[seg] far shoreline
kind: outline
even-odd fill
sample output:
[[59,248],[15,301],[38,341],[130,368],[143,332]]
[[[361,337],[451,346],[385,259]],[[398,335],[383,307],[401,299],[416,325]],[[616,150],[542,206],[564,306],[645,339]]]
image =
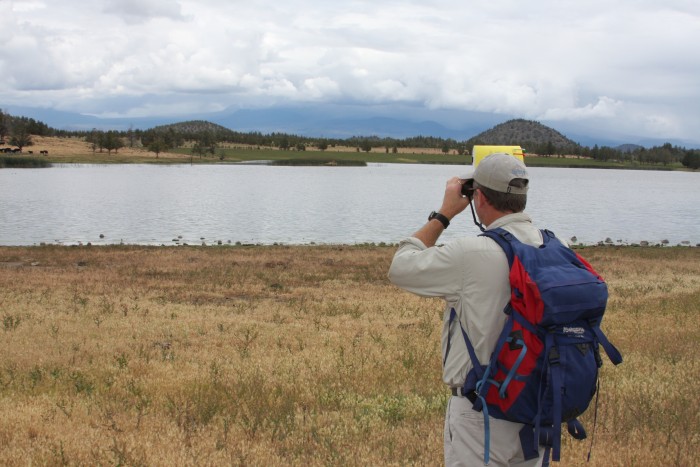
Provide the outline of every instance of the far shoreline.
[[[106,160],[98,158],[92,159],[78,158],[67,160],[44,158],[37,156],[0,156],[0,169],[49,168],[59,165],[133,165],[137,164],[160,165],[242,165],[316,167],[365,167],[369,164],[408,164],[431,165],[459,165],[470,166],[471,163],[449,160],[423,160],[419,159],[411,160],[374,160],[369,158],[365,160],[344,159],[340,152],[341,157],[327,158],[318,158],[262,160],[216,160],[212,158],[202,160],[164,159],[147,160],[142,158],[136,159],[117,158]],[[547,158],[528,156],[525,160],[527,167],[546,168],[629,170],[696,172],[698,171],[681,166],[669,165],[626,163],[613,162],[607,163],[595,161],[585,161],[574,163]]]
[[[470,155],[459,154],[455,151],[444,152],[433,148],[400,148],[395,152],[376,147],[366,152],[352,147],[335,147],[324,150],[308,147],[303,150],[234,144],[228,144],[217,147],[214,155],[192,155],[193,149],[187,146],[156,154],[140,146],[124,147],[116,151],[100,151],[93,148],[83,139],[75,137],[67,138],[35,136],[30,146],[25,146],[20,154],[0,155],[0,168],[31,168],[48,167],[60,164],[153,164],[157,165],[190,164],[226,165],[235,164],[342,167],[347,166],[362,166],[373,163],[392,164],[410,164],[471,165],[472,159]],[[530,167],[580,168],[675,171],[692,171],[678,162],[665,164],[654,163],[603,161],[581,156],[563,155],[542,156],[525,154],[525,164]]]

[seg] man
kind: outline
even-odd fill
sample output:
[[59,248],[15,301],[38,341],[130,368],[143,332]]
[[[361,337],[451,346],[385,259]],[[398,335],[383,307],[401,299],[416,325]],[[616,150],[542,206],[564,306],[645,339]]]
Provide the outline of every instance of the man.
[[[472,207],[487,230],[502,227],[524,243],[541,246],[543,240],[539,231],[524,212],[529,180],[524,164],[511,155],[499,153],[486,156],[467,180],[454,177],[447,182],[442,205],[439,211],[430,215],[427,223],[411,237],[401,241],[389,271],[389,278],[395,285],[424,297],[443,297],[446,301],[442,336],[443,380],[452,390],[446,413],[444,436],[445,463],[449,466],[475,466],[484,464],[484,415],[472,408],[473,395],[462,395],[460,390],[472,365],[461,329],[467,333],[480,363],[487,363],[506,320],[503,310],[510,298],[509,267],[503,249],[487,237],[460,238],[440,246],[435,245],[442,232],[454,218],[472,203]],[[540,449],[540,457],[526,461],[523,456],[519,434],[522,424],[490,418],[490,465],[507,466],[541,466],[543,448]],[[462,196],[463,185],[472,179],[474,191],[470,197]],[[452,308],[459,319],[449,320]]]

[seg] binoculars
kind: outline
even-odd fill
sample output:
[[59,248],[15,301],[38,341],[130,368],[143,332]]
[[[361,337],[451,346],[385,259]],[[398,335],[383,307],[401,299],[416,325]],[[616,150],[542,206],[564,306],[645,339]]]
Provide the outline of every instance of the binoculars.
[[466,180],[461,189],[461,194],[471,199],[473,195],[474,191],[474,187],[473,186],[474,182],[474,178],[471,178]]

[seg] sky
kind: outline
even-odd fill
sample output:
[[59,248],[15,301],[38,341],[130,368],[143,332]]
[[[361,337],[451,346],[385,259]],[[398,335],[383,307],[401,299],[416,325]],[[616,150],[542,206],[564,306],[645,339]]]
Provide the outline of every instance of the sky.
[[700,3],[696,0],[475,0],[356,0],[0,0],[0,107],[21,106],[124,118],[171,116],[176,120],[189,115],[240,109],[260,109],[287,106],[325,106],[377,109],[400,116],[408,107],[415,113],[454,115],[460,112],[487,112],[577,128],[582,132],[638,139],[644,137],[672,139],[700,147]]

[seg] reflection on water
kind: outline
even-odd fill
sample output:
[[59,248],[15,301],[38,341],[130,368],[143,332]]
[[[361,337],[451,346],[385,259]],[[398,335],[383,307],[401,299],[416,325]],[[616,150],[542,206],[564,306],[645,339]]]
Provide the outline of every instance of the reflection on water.
[[[446,179],[464,172],[464,166],[371,164],[367,167],[279,167],[252,165],[108,165],[61,166],[48,169],[0,169],[0,245],[26,245],[59,242],[155,244],[236,242],[274,244],[397,242],[423,225],[430,211],[439,208]],[[530,168],[531,186],[527,211],[537,223],[568,239],[575,236],[580,243],[594,243],[609,238],[615,243],[659,242],[700,244],[700,173],[681,172]],[[479,233],[467,211],[452,223],[441,240]]]

